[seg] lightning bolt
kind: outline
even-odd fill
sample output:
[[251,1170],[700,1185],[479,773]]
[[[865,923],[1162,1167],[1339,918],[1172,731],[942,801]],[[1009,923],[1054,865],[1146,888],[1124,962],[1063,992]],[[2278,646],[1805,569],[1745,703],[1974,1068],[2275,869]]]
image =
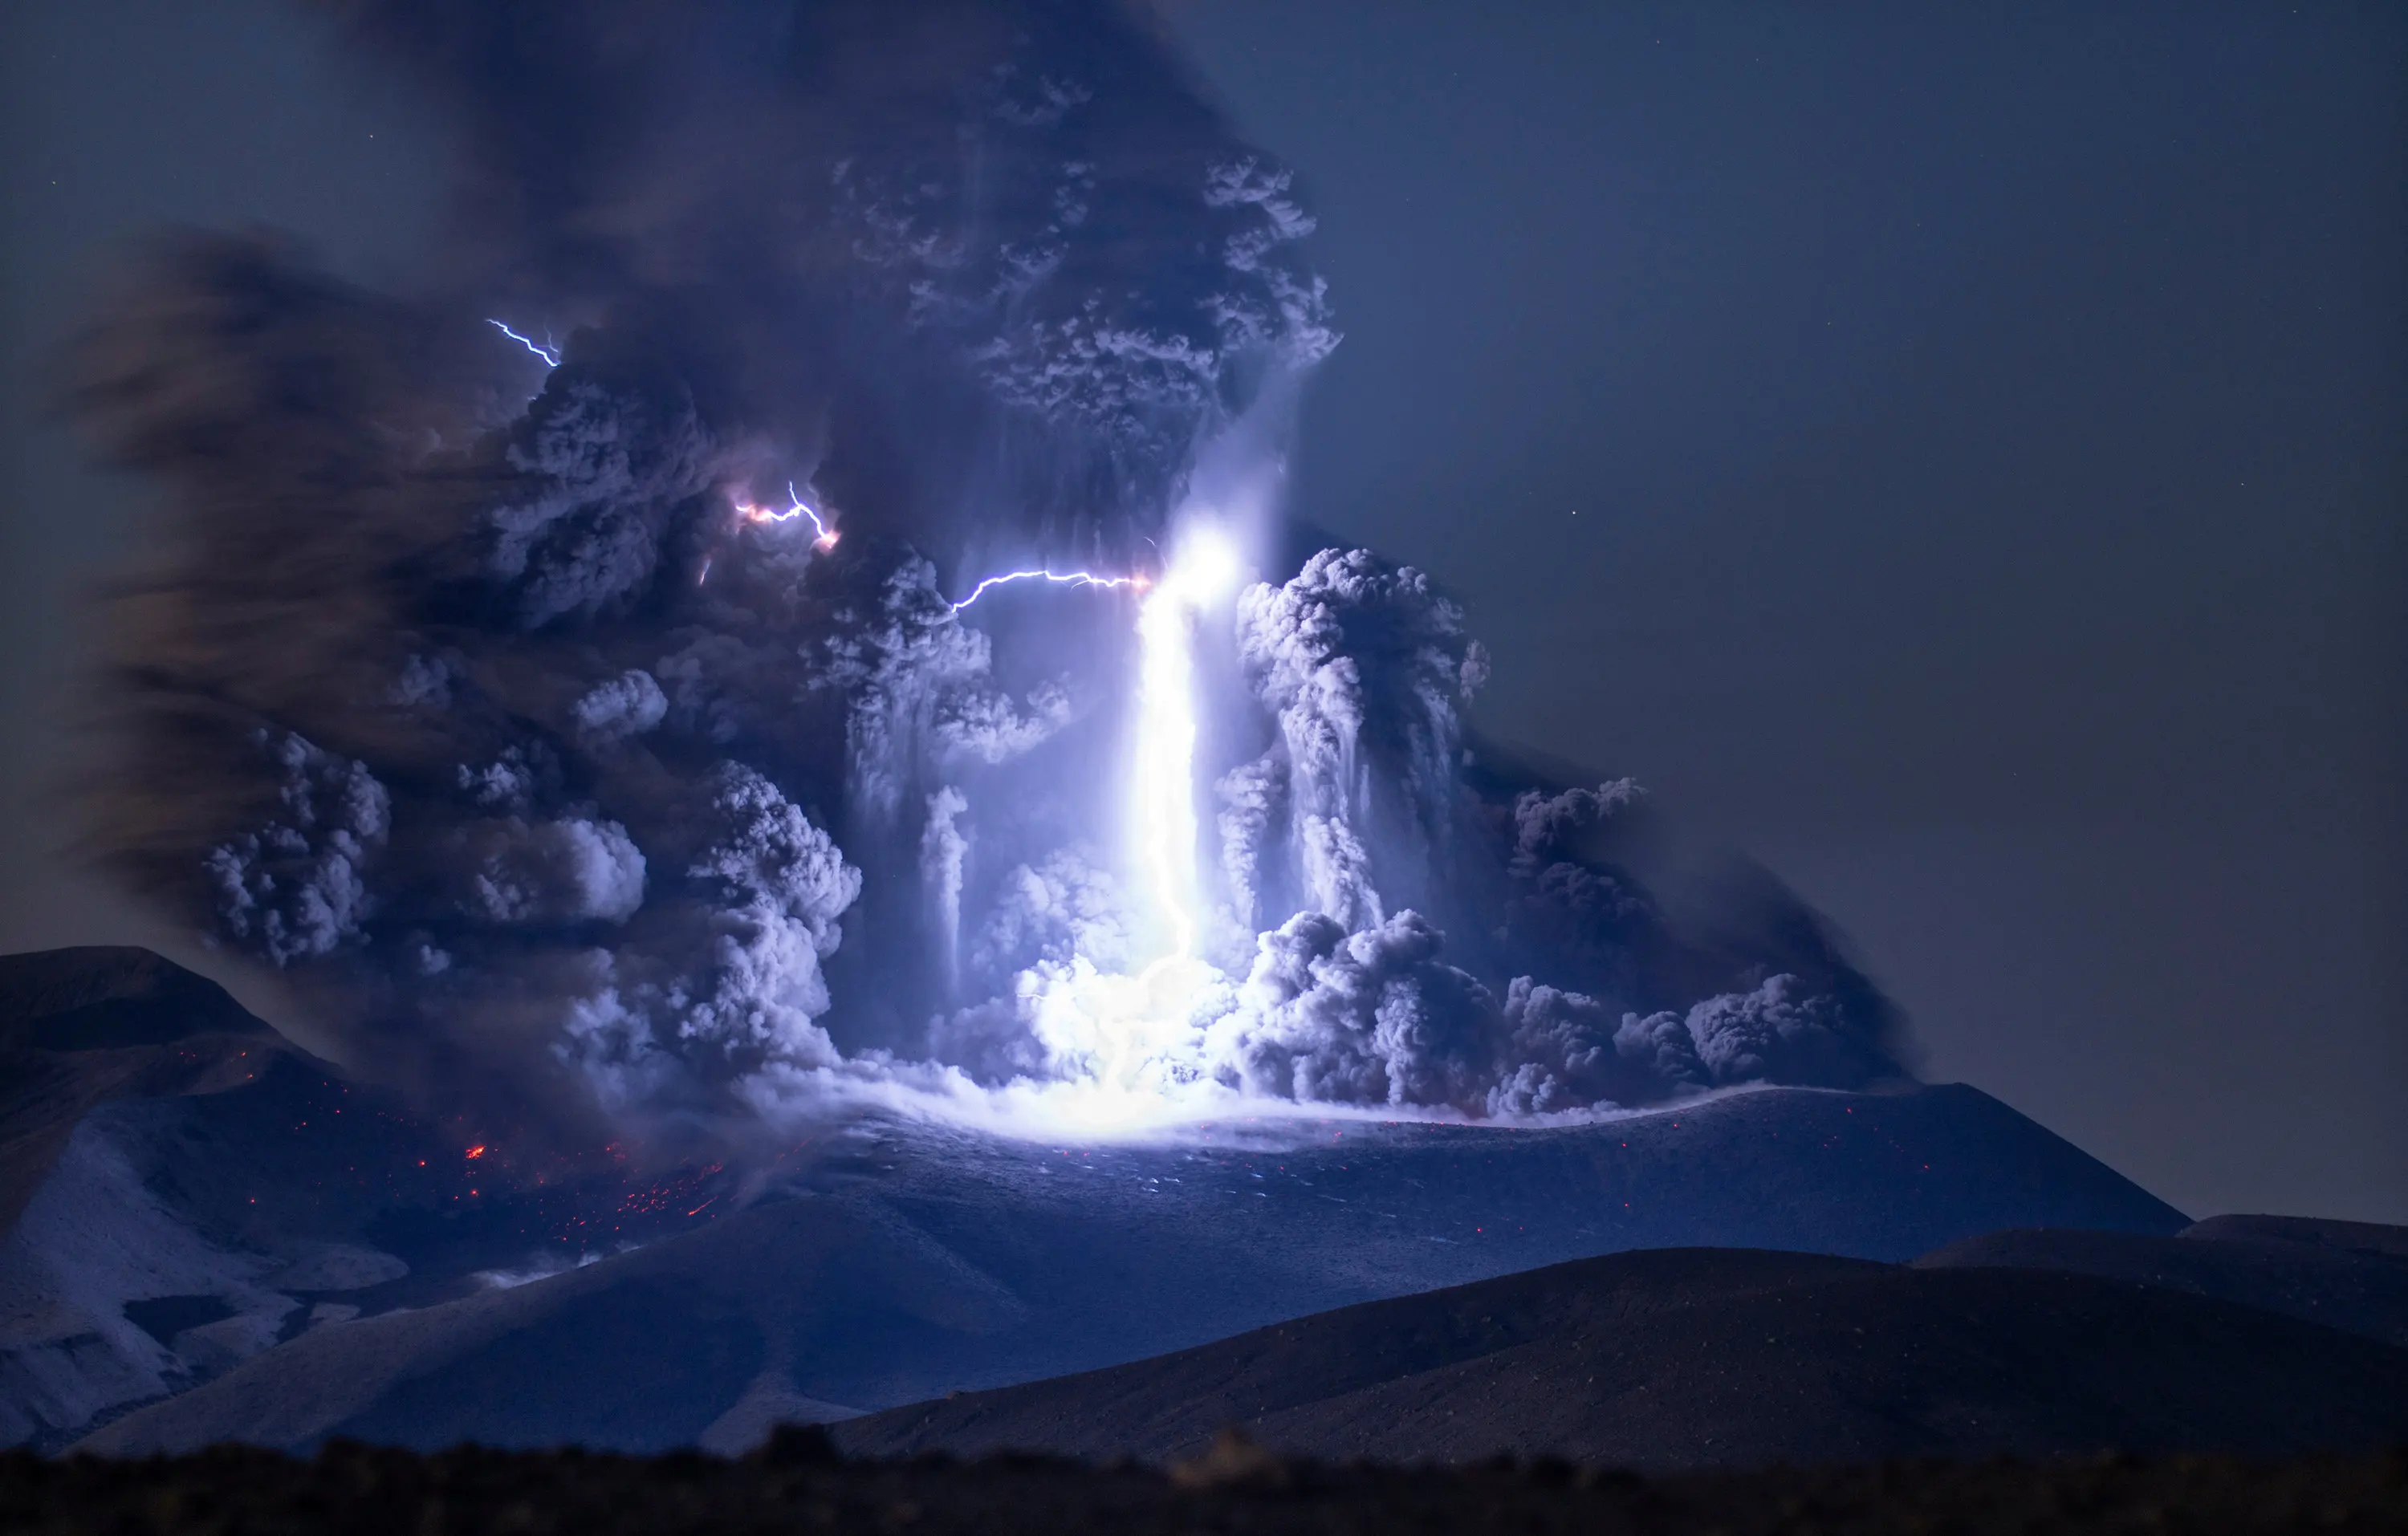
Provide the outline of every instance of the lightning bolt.
[[556,347],[538,343],[517,332],[501,321],[488,318],[488,323],[544,362],[547,367],[557,367],[563,359]]
[[815,531],[814,547],[824,551],[835,547],[839,535],[823,520],[820,515],[803,501],[790,481],[788,487],[790,507],[782,510],[772,510],[741,500],[735,502],[738,510],[751,522],[782,524],[799,517],[808,518]]
[[991,588],[1022,581],[1042,580],[1054,584],[1112,588],[1130,587],[1142,591],[1151,583],[1144,576],[1103,576],[1085,571],[1060,573],[1042,568],[1009,572],[982,580],[966,597],[950,605],[956,615],[969,607]]

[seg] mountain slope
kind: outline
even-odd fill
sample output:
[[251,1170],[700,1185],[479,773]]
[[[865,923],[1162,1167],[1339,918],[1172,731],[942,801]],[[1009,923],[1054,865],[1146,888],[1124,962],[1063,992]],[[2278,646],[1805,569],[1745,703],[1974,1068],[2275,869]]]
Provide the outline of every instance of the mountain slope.
[[[1858,1095],[1792,1089],[1737,1092],[1627,1118],[1545,1129],[1286,1118],[1208,1127],[1177,1141],[1042,1145],[912,1122],[868,1119],[815,1133],[772,1168],[662,1170],[477,1146],[289,1046],[212,985],[140,951],[60,952],[0,960],[0,1148],[19,1148],[20,1212],[0,1245],[0,1439],[51,1448],[146,1403],[108,1443],[127,1446],[234,1437],[302,1444],[337,1431],[436,1444],[457,1434],[538,1444],[575,1436],[621,1446],[751,1443],[778,1417],[819,1417],[1129,1361],[1319,1311],[1629,1248],[1694,1244],[1792,1248],[1895,1260],[1998,1227],[2086,1227],[2170,1235],[2186,1218],[2005,1106],[1963,1086]],[[658,1347],[660,1371],[718,1359],[678,1396],[611,1367],[612,1354]],[[975,1328],[885,1305],[888,1293],[987,1298]],[[886,1277],[875,1292],[851,1287],[853,1270]]]
[[2378,1443],[2408,1433],[2408,1352],[2229,1303],[2069,1274],[2007,1270],[1914,1270],[1805,1255],[1671,1249],[1587,1260],[1440,1292],[1341,1309],[1150,1361],[897,1409],[835,1427],[839,1446],[864,1456],[1035,1450],[1089,1457],[1194,1456],[1233,1421],[1274,1448],[1324,1458],[1466,1460],[1505,1451],[1656,1469],[1824,1462],[1917,1456],[2229,1449],[2263,1454]]
[[[278,1261],[251,1254],[162,1201],[119,1127],[188,1125],[208,1117],[201,1106],[299,1079],[322,1081],[328,1069],[285,1041],[214,984],[140,949],[84,948],[0,957],[0,1206],[7,1225],[0,1248],[0,1442],[50,1443],[116,1407],[172,1391],[272,1343],[294,1301],[257,1284]],[[191,1334],[175,1348],[160,1332]],[[165,1174],[172,1157],[147,1170]]]
[[76,1124],[93,1108],[110,1100],[217,1091],[247,1080],[270,1057],[294,1050],[215,984],[139,948],[88,947],[0,956],[0,1228],[14,1223],[65,1146]]
[[638,1179],[609,1177],[504,1192],[459,1143],[390,1095],[351,1083],[246,1012],[218,986],[140,949],[86,949],[0,957],[0,1196],[11,1213],[0,1247],[0,1443],[53,1447],[131,1405],[181,1391],[326,1320],[476,1291],[478,1269],[523,1263],[531,1253],[592,1229],[637,1240],[686,1225]]
[[[130,1454],[236,1439],[302,1449],[336,1433],[429,1447],[468,1437],[496,1443],[743,1447],[778,1417],[820,1417],[1125,1362],[1353,1302],[1438,1288],[1569,1258],[1669,1242],[1796,1245],[1892,1259],[2004,1221],[2079,1221],[2170,1233],[2185,1219],[2046,1132],[1971,1089],[1934,1088],[1876,1097],[1786,1089],[1741,1094],[1619,1121],[1534,1131],[1344,1121],[1217,1127],[1204,1144],[1045,1146],[915,1125],[872,1122],[822,1141],[768,1182],[751,1209],[532,1285],[320,1328],[186,1395],[135,1413],[91,1437],[89,1448]],[[681,1363],[676,1391],[651,1389],[627,1353]]]
[[2053,1270],[2187,1292],[2266,1310],[2408,1347],[2408,1229],[2361,1224],[2258,1216],[2226,1216],[2197,1224],[2172,1237],[2123,1232],[2019,1230],[1985,1234],[1944,1246],[1914,1261],[1925,1269],[2004,1268]]

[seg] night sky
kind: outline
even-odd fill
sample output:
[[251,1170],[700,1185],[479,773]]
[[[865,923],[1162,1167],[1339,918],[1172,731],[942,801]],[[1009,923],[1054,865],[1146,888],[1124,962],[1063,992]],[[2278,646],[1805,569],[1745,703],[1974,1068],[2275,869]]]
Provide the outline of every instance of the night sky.
[[[1688,833],[1753,853],[1826,911],[1915,1021],[1927,1076],[1983,1086],[2195,1213],[2261,1209],[2408,1222],[2408,1008],[2396,977],[2408,906],[2402,511],[2408,488],[2408,13],[2382,6],[1435,6],[1394,0],[1184,0],[1174,22],[1245,131],[1298,165],[1323,220],[1315,243],[1348,338],[1310,390],[1292,510],[1434,572],[1462,598],[1498,661],[1480,723],[1492,734],[1644,782]],[[145,489],[83,470],[70,435],[40,415],[40,366],[124,242],[166,221],[286,225],[366,280],[404,269],[433,227],[439,136],[406,98],[352,74],[287,7],[90,0],[6,10],[5,521],[0,548],[0,949],[164,937],[63,859],[44,785],[73,770],[64,725],[87,653],[79,594],[140,553]]]

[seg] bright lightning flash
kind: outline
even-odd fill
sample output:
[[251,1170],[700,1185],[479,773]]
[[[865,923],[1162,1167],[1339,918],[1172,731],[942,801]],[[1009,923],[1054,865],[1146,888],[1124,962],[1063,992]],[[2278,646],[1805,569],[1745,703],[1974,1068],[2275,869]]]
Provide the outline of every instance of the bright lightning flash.
[[1057,573],[1047,568],[1015,571],[982,579],[966,597],[950,605],[953,612],[958,613],[968,608],[991,588],[1017,581],[1038,580],[1057,584],[1111,588],[1129,587],[1142,592],[1151,585],[1149,579],[1141,575],[1111,577],[1082,571]]
[[1237,551],[1225,531],[1205,524],[1192,524],[1175,543],[1162,582],[1144,600],[1139,621],[1140,661],[1136,778],[1140,849],[1157,906],[1173,940],[1171,952],[1148,969],[1147,976],[1193,962],[1201,887],[1197,872],[1198,826],[1195,805],[1195,761],[1197,735],[1194,629],[1202,611],[1236,587],[1240,568]]
[[517,332],[501,321],[489,318],[487,323],[539,358],[549,367],[557,367],[562,362],[561,353],[556,347],[538,343]]
[[1199,620],[1236,589],[1242,571],[1236,548],[1222,529],[1192,525],[1175,544],[1158,581],[1127,581],[1146,592],[1137,621],[1140,649],[1130,830],[1142,877],[1167,943],[1164,952],[1136,976],[1106,974],[1079,955],[1067,973],[1049,978],[1036,997],[1035,1028],[1052,1054],[1089,1064],[1087,1089],[1101,1106],[1162,1105],[1165,1095],[1182,1092],[1176,1061],[1192,1047],[1193,1012],[1198,997],[1221,976],[1198,953],[1198,915],[1205,903],[1198,871],[1196,762],[1199,733],[1196,643]]
[[782,524],[799,517],[808,519],[816,531],[813,547],[823,551],[830,550],[838,542],[838,534],[798,496],[793,482],[788,483],[790,507],[782,510],[765,508],[747,501],[738,500],[735,504],[737,510],[749,521],[759,524]]

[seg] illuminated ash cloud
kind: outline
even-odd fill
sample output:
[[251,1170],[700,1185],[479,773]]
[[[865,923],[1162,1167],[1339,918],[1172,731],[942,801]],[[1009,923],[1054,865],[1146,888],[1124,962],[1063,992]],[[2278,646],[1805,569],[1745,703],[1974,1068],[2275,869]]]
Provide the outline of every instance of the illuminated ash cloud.
[[1488,665],[1454,607],[1424,575],[1361,550],[1317,553],[1287,582],[1251,587],[1237,603],[1235,643],[1268,748],[1217,778],[1224,898],[1241,934],[1269,907],[1301,908],[1228,962],[1243,979],[1205,1026],[1194,1070],[1244,1092],[1306,1100],[1448,1110],[1473,1115],[1530,1115],[1661,1102],[1713,1086],[1762,1081],[1856,1086],[1898,1074],[1895,1012],[1840,955],[1813,915],[1762,875],[1717,905],[1718,927],[1684,932],[1612,851],[1645,797],[1627,778],[1589,785],[1512,785],[1476,772],[1461,710]]
[[[1463,733],[1458,712],[1483,664],[1455,608],[1417,570],[1385,565],[1369,551],[1331,549],[1313,555],[1295,578],[1280,585],[1257,584],[1242,594],[1238,613],[1238,650],[1256,696],[1276,720],[1279,737],[1268,757],[1225,782],[1224,865],[1237,873],[1252,908],[1266,889],[1290,890],[1306,905],[1354,928],[1377,924],[1384,914],[1372,849],[1389,850],[1388,889],[1420,894],[1440,875],[1455,813],[1454,797]],[[1283,800],[1287,820],[1281,846],[1266,845],[1268,796]]]
[[[866,1086],[959,1099],[996,1086],[1076,1087],[1110,1070],[1155,1090],[1522,1115],[1645,1103],[1743,1081],[1865,1082],[1896,1072],[1894,1015],[1790,896],[1759,887],[1676,923],[1616,852],[1636,786],[1539,783],[1494,768],[1462,712],[1489,668],[1460,611],[1424,574],[1348,548],[1195,600],[1165,632],[1193,652],[1195,892],[1167,894],[1129,815],[1147,604],[1225,447],[1272,457],[1294,380],[1336,342],[1293,177],[1226,127],[1140,12],[1101,0],[711,0],[705,4],[357,0],[330,7],[377,60],[397,64],[455,117],[462,146],[456,225],[406,293],[347,286],[270,237],[166,240],[83,341],[72,402],[105,447],[173,492],[167,536],[108,612],[108,758],[84,791],[94,840],[118,871],[225,950],[274,969],[354,1059],[473,1117],[575,1144],[718,1127]],[[980,582],[1049,567],[1099,581]]]
[[1246,409],[1266,379],[1311,366],[1337,343],[1322,282],[1300,253],[1312,223],[1283,166],[1230,133],[1140,7],[1096,0],[727,0],[665,7],[639,0],[545,0],[496,9],[474,0],[339,0],[331,7],[375,58],[406,69],[463,122],[461,273],[443,273],[527,329],[561,336],[573,364],[578,325],[660,326],[659,343],[689,359],[701,413],[725,436],[735,392],[750,427],[773,429],[841,509],[952,550],[1129,561],[1174,499],[1203,426]]
[[840,940],[839,919],[860,895],[862,879],[829,837],[760,773],[730,763],[712,775],[713,809],[722,820],[723,832],[688,872],[717,894],[711,970],[684,994],[692,1004],[676,1011],[679,1035],[734,1046],[757,1045],[786,1058],[814,1059],[831,1053],[813,1022],[830,1007],[820,963],[835,952]]
[[[994,646],[1029,620],[1008,605],[966,624],[948,600],[985,569],[1052,559],[1129,567],[1177,500],[1197,443],[1335,343],[1320,283],[1300,254],[1311,223],[1284,169],[1229,132],[1141,13],[1104,0],[715,0],[704,5],[362,0],[327,6],[367,57],[406,74],[458,127],[456,223],[404,293],[350,288],[272,237],[166,240],[83,343],[74,403],[108,449],[175,490],[170,550],[111,615],[116,768],[87,791],[98,840],[115,866],[222,946],[280,969],[371,1059],[452,1093],[489,1081],[497,1105],[525,1100],[691,1109],[767,1062],[825,1064],[848,1049],[912,1049],[1007,940],[994,920],[1096,828],[1103,722],[1082,725],[1111,690],[1054,665],[999,682]],[[1115,667],[1125,612],[1090,601],[1065,658]]]

